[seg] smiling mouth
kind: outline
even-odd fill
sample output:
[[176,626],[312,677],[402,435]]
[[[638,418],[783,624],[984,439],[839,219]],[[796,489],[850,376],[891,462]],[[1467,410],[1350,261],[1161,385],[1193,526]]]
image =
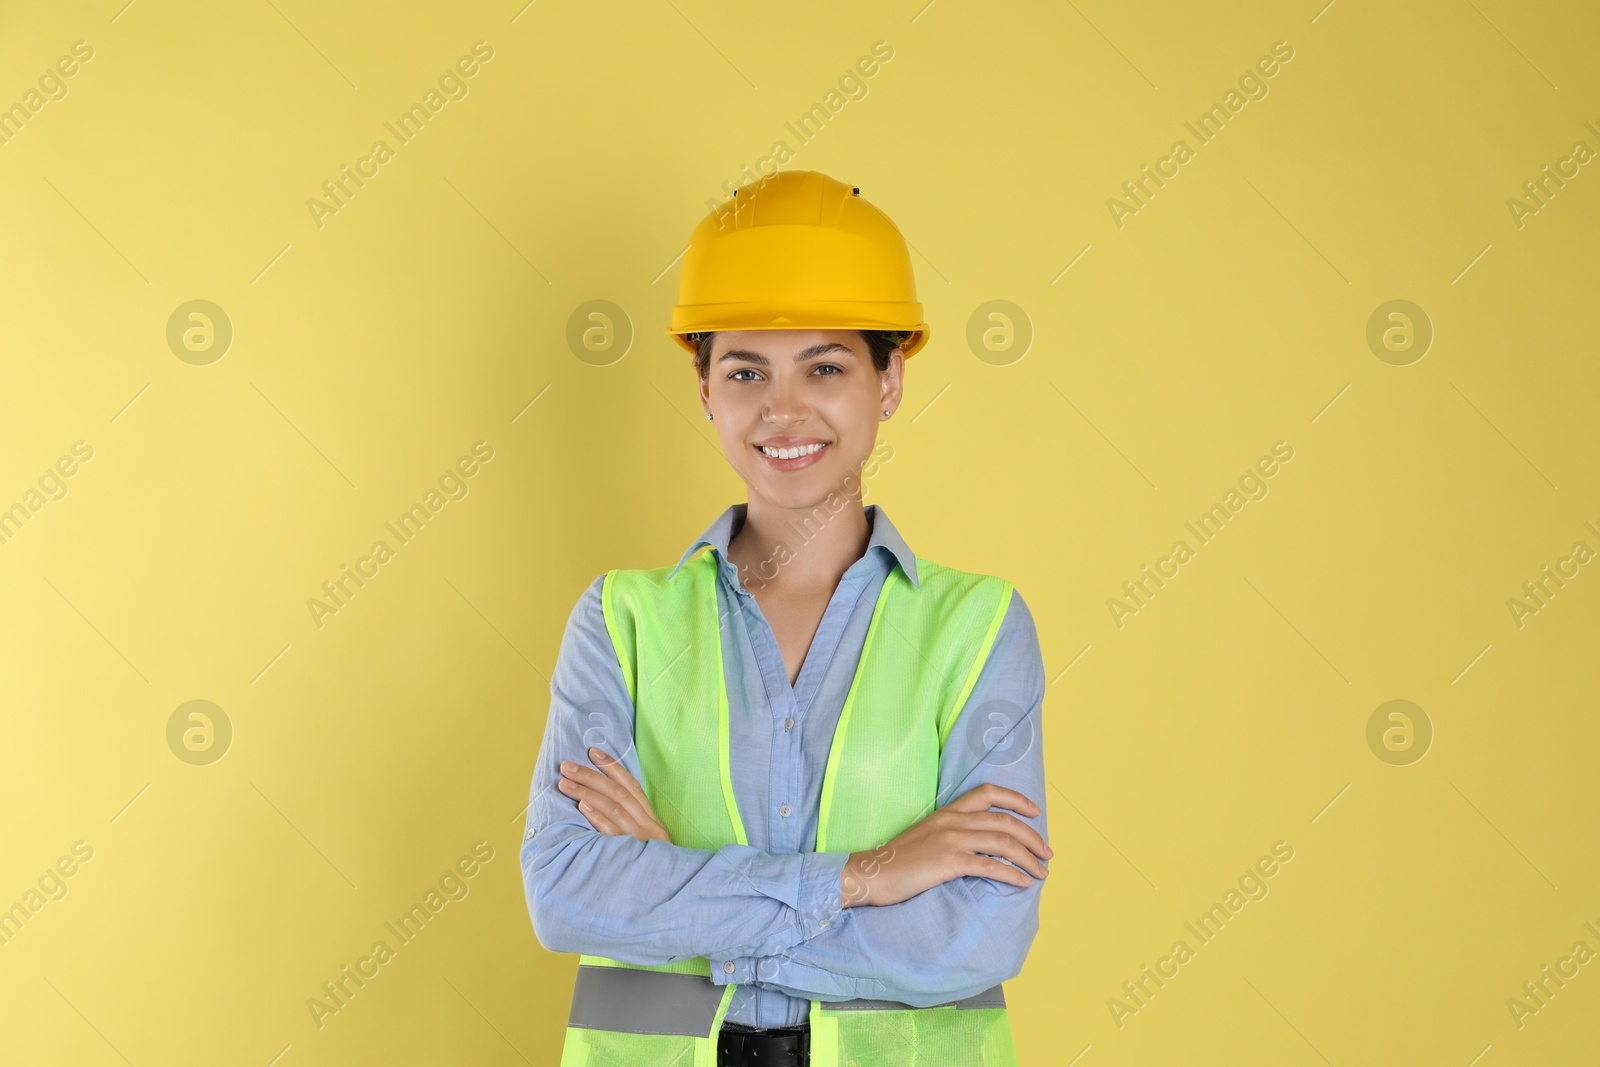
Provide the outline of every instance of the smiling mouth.
[[803,470],[819,462],[831,446],[831,441],[819,444],[815,443],[789,448],[778,448],[772,449],[759,445],[753,446],[769,469],[781,472],[791,472]]
[[760,445],[755,446],[762,454],[770,458],[787,460],[800,458],[820,452],[827,446],[827,442],[822,442],[788,448],[771,448]]

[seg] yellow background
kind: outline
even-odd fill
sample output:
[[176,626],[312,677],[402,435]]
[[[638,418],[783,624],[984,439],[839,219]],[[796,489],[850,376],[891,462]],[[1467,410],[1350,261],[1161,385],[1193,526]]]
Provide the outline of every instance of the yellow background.
[[[685,237],[711,201],[783,139],[793,160],[858,186],[910,240],[933,342],[908,365],[908,401],[881,432],[895,452],[869,487],[921,556],[1013,579],[1037,616],[1049,683],[1044,719],[1054,871],[1025,973],[1005,985],[1023,1064],[1580,1064],[1600,1045],[1600,960],[1518,1027],[1505,1003],[1600,926],[1595,706],[1600,567],[1592,562],[1519,628],[1506,602],[1600,526],[1594,322],[1600,166],[1591,162],[1519,228],[1506,202],[1600,126],[1596,9],[1581,3],[970,4],[762,6],[694,0],[368,5],[107,1],[7,6],[0,18],[0,105],[18,101],[80,39],[95,53],[0,151],[0,507],[17,503],[81,439],[94,453],[0,550],[0,647],[4,650],[0,907],[13,905],[80,839],[94,854],[0,951],[0,1060],[8,1064],[551,1064],[558,1053],[577,958],[545,953],[527,919],[516,855],[561,630],[583,586],[607,568],[666,564],[741,491],[698,410],[686,357],[662,335]],[[320,1030],[305,1004],[480,840],[495,850],[470,887]],[[1281,439],[1295,458],[1120,629],[1106,604]],[[480,439],[495,457],[320,629],[306,605]],[[480,39],[494,56],[339,212],[316,223],[307,204]],[[1392,366],[1367,346],[1368,317],[1396,298],[1422,307],[1435,335],[1421,360]],[[222,359],[194,366],[167,346],[168,317],[197,298],[222,307],[235,333]],[[1433,724],[1431,749],[1405,767],[1379,760],[1365,734],[1375,708],[1412,700]],[[166,741],[174,709],[197,698],[220,706],[235,732],[223,759],[191,766]],[[1184,930],[1281,839],[1295,854],[1209,945]],[[1209,145],[1184,130],[1280,40],[1295,53]],[[632,324],[626,355],[580,358],[566,339],[575,308],[614,301]],[[788,128],[880,40],[894,56],[804,145]],[[969,348],[967,321],[992,299],[1019,306],[1034,332],[1025,355]],[[1196,156],[1119,229],[1106,202],[1183,138]],[[1196,956],[1119,1028],[1107,1003],[1182,938]]]

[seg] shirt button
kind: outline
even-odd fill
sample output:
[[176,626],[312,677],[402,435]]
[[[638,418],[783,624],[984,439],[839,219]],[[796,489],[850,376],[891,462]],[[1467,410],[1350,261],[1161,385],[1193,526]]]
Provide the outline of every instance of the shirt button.
[[791,717],[784,719],[784,728],[788,730],[792,729],[794,721],[795,720]]
[[729,960],[724,963],[723,968],[726,973],[733,973],[735,969],[735,965],[733,961]]
[[782,804],[779,809],[780,816],[786,817],[790,815],[791,811],[790,806],[786,804]]
[[827,927],[831,921],[827,919],[822,919],[824,920],[820,920],[819,925],[821,927]]

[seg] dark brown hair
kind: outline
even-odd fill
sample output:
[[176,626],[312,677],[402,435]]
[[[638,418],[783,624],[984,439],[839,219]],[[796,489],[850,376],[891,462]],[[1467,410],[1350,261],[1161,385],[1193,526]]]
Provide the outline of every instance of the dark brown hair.
[[[889,368],[891,350],[908,340],[914,331],[902,330],[894,331],[872,330],[857,330],[869,348],[875,369],[881,374]],[[693,360],[699,376],[703,380],[707,378],[709,371],[709,359],[715,332],[689,333],[687,338],[697,347]]]

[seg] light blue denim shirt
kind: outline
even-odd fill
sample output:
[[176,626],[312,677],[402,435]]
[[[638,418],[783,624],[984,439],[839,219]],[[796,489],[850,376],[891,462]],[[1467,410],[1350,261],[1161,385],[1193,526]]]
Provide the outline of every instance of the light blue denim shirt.
[[[591,954],[650,966],[707,956],[715,984],[738,984],[725,1020],[759,1028],[804,1023],[811,1000],[880,999],[926,1007],[968,997],[1019,974],[1038,927],[1039,878],[1024,888],[981,876],[961,876],[894,905],[840,908],[841,873],[849,854],[814,850],[823,774],[838,719],[858,665],[871,615],[884,580],[896,565],[916,584],[916,558],[878,504],[863,509],[872,530],[867,550],[844,574],[826,608],[793,687],[771,628],[726,554],[748,511],[743,503],[731,506],[683,553],[679,567],[707,544],[718,558],[722,646],[729,702],[731,779],[749,843],[710,851],[599,833],[557,785],[562,760],[591,766],[590,745],[619,758],[637,781],[641,776],[633,738],[634,707],[603,620],[600,575],[586,588],[570,615],[551,682],[551,705],[535,769],[520,861],[531,919],[540,944],[554,952]],[[1015,589],[992,650],[941,753],[937,807],[988,781],[1013,788],[1040,805],[1038,817],[1009,812],[1048,838],[1040,717],[1046,680],[1034,621]]]

